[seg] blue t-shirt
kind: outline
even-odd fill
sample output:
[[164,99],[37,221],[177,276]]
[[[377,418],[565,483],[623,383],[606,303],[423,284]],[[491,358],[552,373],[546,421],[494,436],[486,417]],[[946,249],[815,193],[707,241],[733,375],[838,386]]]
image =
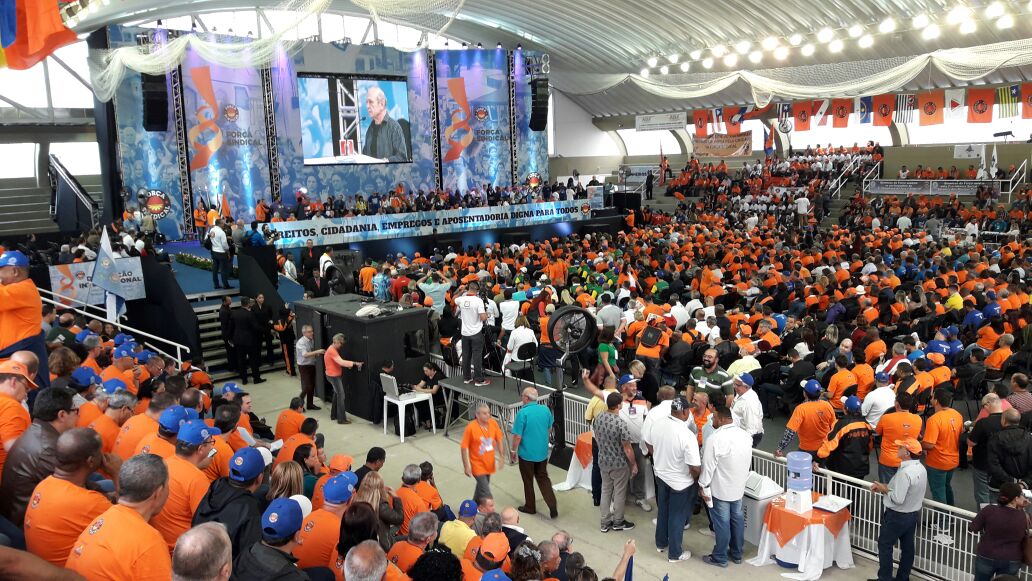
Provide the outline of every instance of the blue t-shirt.
[[553,424],[553,417],[551,411],[545,406],[535,402],[531,402],[522,407],[517,414],[512,430],[513,435],[522,436],[518,450],[518,455],[521,459],[533,462],[540,462],[548,459],[549,431]]

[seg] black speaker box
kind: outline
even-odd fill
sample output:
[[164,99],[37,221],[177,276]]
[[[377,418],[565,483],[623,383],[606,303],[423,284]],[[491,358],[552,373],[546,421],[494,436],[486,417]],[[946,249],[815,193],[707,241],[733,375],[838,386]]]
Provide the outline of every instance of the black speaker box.
[[549,91],[548,86],[548,78],[537,78],[531,81],[532,95],[532,99],[531,116],[529,122],[529,128],[533,131],[543,131],[547,128]]
[[169,100],[165,75],[155,75],[141,74],[143,113],[143,124],[146,131],[155,132],[168,130],[169,116],[168,117]]

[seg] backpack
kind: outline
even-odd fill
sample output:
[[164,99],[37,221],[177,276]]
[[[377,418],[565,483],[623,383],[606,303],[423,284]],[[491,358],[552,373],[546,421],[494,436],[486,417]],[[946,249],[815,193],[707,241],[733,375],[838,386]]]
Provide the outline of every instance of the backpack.
[[656,347],[659,343],[663,333],[657,328],[652,326],[647,326],[640,332],[640,345],[649,348]]
[[201,243],[203,248],[210,251],[212,250],[212,241],[210,236],[206,235],[204,235],[204,236]]

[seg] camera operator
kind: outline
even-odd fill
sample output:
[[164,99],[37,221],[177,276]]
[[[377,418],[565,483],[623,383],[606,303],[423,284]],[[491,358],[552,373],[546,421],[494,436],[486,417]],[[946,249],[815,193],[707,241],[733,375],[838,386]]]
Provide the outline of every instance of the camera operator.
[[467,286],[458,288],[459,293],[463,295],[454,301],[461,321],[461,365],[464,383],[474,382],[478,386],[485,386],[491,383],[484,377],[483,362],[483,355],[485,346],[484,323],[488,318],[485,301],[479,296],[480,286],[478,282],[472,280]]

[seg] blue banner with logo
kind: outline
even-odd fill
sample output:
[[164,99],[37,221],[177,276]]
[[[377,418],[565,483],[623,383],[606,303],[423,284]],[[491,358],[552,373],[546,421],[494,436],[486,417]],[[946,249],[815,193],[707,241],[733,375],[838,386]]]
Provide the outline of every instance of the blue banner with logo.
[[511,185],[511,129],[509,119],[509,81],[507,52],[502,49],[478,49],[474,50],[447,50],[434,52],[437,84],[438,117],[440,132],[442,184],[445,189],[464,191],[481,188],[485,185],[505,187]]
[[430,212],[417,212],[398,214],[383,214],[345,218],[323,218],[311,220],[271,223],[270,227],[281,236],[275,243],[280,248],[303,247],[310,238],[316,246],[340,244],[373,240],[402,238],[462,232],[466,231],[523,227],[544,224],[585,220],[591,217],[591,205],[583,200],[524,205],[484,207]]
[[[83,303],[96,305],[105,303],[105,288],[117,288],[117,294],[127,300],[141,299],[146,297],[141,261],[137,256],[128,258],[116,258],[103,266],[94,261],[53,266],[49,267],[51,287],[55,293],[74,300],[61,302],[73,307]],[[99,278],[93,280],[94,275]]]
[[513,79],[515,95],[515,124],[514,130],[517,158],[517,174],[514,179],[520,184],[527,184],[532,186],[549,181],[548,147],[548,131],[532,131],[529,127],[533,101],[532,89],[527,68],[527,59],[539,59],[541,53],[519,49],[513,55]]

